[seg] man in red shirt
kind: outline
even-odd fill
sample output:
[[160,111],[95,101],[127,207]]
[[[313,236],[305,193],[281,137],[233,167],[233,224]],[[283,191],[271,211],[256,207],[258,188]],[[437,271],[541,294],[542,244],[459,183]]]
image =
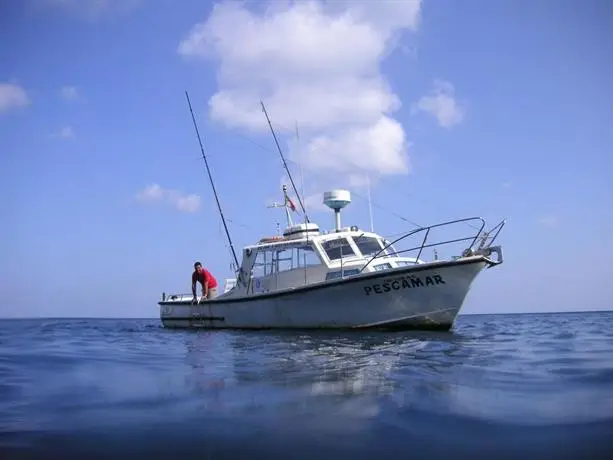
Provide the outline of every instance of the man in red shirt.
[[192,274],[192,289],[193,299],[192,303],[197,303],[196,287],[199,281],[202,286],[202,296],[201,300],[214,298],[217,294],[217,281],[209,271],[203,267],[199,261],[194,264],[195,271]]

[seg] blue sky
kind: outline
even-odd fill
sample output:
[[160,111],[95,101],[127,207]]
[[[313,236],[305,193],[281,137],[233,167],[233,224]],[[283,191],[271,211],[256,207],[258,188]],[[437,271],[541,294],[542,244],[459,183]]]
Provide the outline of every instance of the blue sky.
[[[499,240],[504,246],[505,264],[478,277],[464,307],[466,313],[611,309],[613,302],[609,260],[613,257],[612,176],[613,116],[613,16],[610,1],[511,1],[335,2],[211,3],[202,1],[28,0],[0,4],[0,242],[0,316],[99,316],[156,317],[160,292],[188,291],[193,260],[202,260],[220,281],[231,275],[230,256],[183,93],[188,89],[209,154],[210,164],[237,249],[275,231],[279,212],[265,206],[278,197],[284,171],[258,102],[263,98],[287,155],[302,166],[311,219],[330,228],[334,218],[319,205],[323,190],[346,186],[355,194],[343,217],[345,223],[369,227],[364,173],[371,178],[375,229],[386,236],[412,228],[393,213],[423,225],[478,214],[493,224],[504,217],[509,220]],[[297,143],[293,132],[297,122],[300,135]]]

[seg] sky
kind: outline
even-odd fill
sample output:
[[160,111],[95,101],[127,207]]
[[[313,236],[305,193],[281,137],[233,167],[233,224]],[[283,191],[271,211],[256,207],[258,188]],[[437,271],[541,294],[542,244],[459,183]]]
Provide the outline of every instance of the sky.
[[369,229],[368,183],[375,231],[386,236],[456,218],[482,216],[490,225],[508,219],[497,242],[503,245],[505,263],[478,276],[465,302],[463,313],[545,312],[612,309],[613,161],[613,6],[608,0],[384,1],[211,2],[187,0],[26,0],[0,3],[0,317],[159,317],[158,301],[162,292],[189,292],[193,261],[201,260],[221,283],[232,275],[230,251],[207,176],[184,93],[188,91],[236,252],[275,231],[282,211],[266,207],[281,197],[280,187],[288,181],[259,102],[263,100],[311,218],[326,230],[334,226],[333,215],[321,203],[324,190],[347,187],[353,199],[342,215],[343,223]]

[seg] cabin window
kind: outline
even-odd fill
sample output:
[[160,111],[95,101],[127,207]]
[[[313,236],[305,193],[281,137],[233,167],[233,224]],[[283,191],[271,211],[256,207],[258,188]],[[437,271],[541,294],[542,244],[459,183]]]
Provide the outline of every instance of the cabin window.
[[[339,271],[328,272],[326,275],[326,280],[330,280],[337,279],[342,277],[340,269]],[[359,274],[360,270],[358,269],[347,269],[342,271],[344,277],[355,275]]]
[[257,253],[255,261],[252,270],[252,276],[258,278],[263,277],[269,275],[273,272],[273,260],[272,253],[268,251],[261,251]]
[[295,248],[296,258],[298,267],[305,267],[317,265],[321,265],[322,261],[311,245],[306,245],[301,247]]
[[374,266],[373,268],[377,271],[380,271],[390,269],[392,268],[390,263],[382,263],[384,264],[379,264]]
[[360,236],[354,238],[354,241],[358,247],[363,256],[368,257],[375,256],[381,250],[380,256],[385,255],[385,251],[382,251],[382,247],[378,239],[371,237]]
[[273,273],[277,272],[290,270],[297,267],[294,266],[295,261],[294,252],[295,252],[293,248],[272,252],[274,262],[273,266]]
[[321,261],[311,245],[306,245],[305,246],[290,248],[279,251],[275,251],[275,261],[276,259],[275,269],[279,272],[316,265],[320,265]]
[[280,272],[316,265],[321,265],[321,261],[311,244],[298,247],[292,247],[279,250],[270,249],[259,251],[256,257],[253,269],[253,277],[259,277],[268,276]]
[[323,242],[322,245],[327,255],[330,260],[337,260],[349,256],[355,256],[355,253],[346,238],[338,238],[340,239],[331,240]]

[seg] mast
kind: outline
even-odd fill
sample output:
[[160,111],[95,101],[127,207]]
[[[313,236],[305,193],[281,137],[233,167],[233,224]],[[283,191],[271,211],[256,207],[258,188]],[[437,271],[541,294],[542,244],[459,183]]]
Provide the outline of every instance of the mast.
[[238,270],[240,267],[233,245],[230,235],[218,197],[213,181],[212,177],[206,156],[204,150],[198,128],[195,119],[194,113],[192,109],[191,103],[187,91],[185,93],[193,122],[199,143],[203,160],[204,160],[210,182],[215,198],[222,221],[229,243],[234,258],[235,264],[235,270]]
[[293,224],[290,213],[288,207],[287,186],[283,183],[282,189],[284,196],[284,203],[274,202],[270,205],[266,207],[271,208],[278,208],[282,207],[286,210],[285,211],[287,222],[287,227],[289,227],[293,226]]
[[262,109],[266,117],[269,126],[282,160],[283,164],[288,175],[295,193],[297,197],[305,217],[306,223],[310,222],[300,195],[297,189],[282,152],[275,133],[268,115],[263,102],[259,101],[261,102]]

